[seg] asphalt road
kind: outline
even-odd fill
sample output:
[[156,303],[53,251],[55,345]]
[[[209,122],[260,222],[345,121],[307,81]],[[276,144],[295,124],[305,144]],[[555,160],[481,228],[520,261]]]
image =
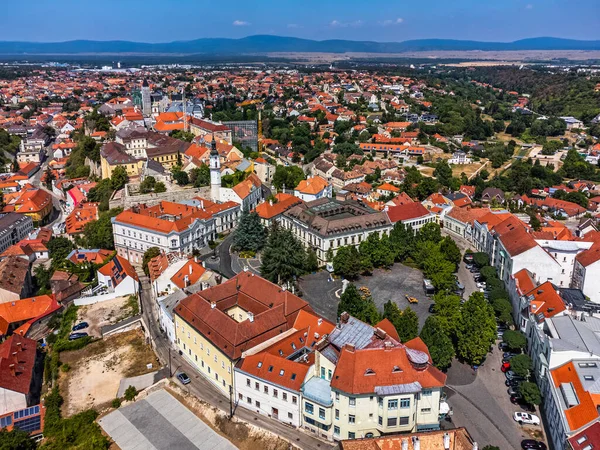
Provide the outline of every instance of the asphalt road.
[[[142,313],[152,340],[154,344],[154,349],[161,363],[166,366],[170,364],[171,371],[173,375],[179,371],[183,371],[193,380],[183,388],[198,398],[225,412],[230,413],[230,399],[225,396],[191,366],[184,357],[179,355],[174,349],[169,351],[170,346],[167,338],[160,330],[158,324],[158,307],[152,296],[148,277],[140,275],[140,280],[142,289],[141,296]],[[257,415],[244,408],[236,408],[234,413],[236,417],[256,426],[272,432],[285,439],[302,449],[312,450],[334,448],[332,444],[320,440],[296,428],[290,427],[261,415]],[[229,244],[224,247],[229,248]]]
[[231,233],[227,236],[226,236],[216,249],[217,260],[212,258],[213,253],[206,254],[201,257],[202,260],[206,262],[206,266],[210,269],[215,270],[225,277],[229,279],[235,276],[236,272],[232,270],[231,244],[233,239],[233,233]]

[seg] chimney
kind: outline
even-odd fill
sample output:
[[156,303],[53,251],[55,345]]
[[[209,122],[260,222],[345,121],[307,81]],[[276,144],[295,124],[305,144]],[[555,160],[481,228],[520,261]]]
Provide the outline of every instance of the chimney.
[[190,264],[188,265],[189,269],[189,275],[191,275],[193,271],[192,265]]
[[211,301],[211,309],[217,308],[216,307],[216,303],[215,301]]
[[19,360],[18,362],[17,352],[16,351],[12,353],[14,364],[18,364]]
[[254,322],[254,314],[251,312],[247,312],[248,316],[248,320],[251,322]]
[[355,349],[355,345],[353,344],[346,344],[346,346],[345,346],[347,351],[354,353]]
[[349,319],[349,313],[345,312],[343,312],[340,317],[341,324],[342,323],[347,323]]
[[185,275],[184,278],[184,286],[187,287],[189,286],[189,279],[188,275]]
[[383,340],[384,339],[387,337],[387,333],[382,329],[378,327],[379,328],[376,328],[374,333],[376,337]]
[[243,269],[244,272],[247,272],[248,270],[248,266],[245,265]]
[[443,440],[444,450],[449,450],[450,448],[450,435],[446,432],[445,434],[444,432]]
[[413,437],[413,449],[416,450],[420,450],[420,441],[418,437]]
[[273,202],[271,198],[269,201],[270,206],[273,206]]
[[472,448],[472,450],[478,450],[478,446],[477,442],[474,442]]
[[17,349],[20,351],[24,350],[24,348],[21,343],[22,342],[17,342]]
[[10,371],[12,376],[16,376],[16,373],[15,364],[10,364],[9,367]]
[[324,319],[320,318],[318,320],[318,326],[320,326],[322,324],[323,320]]
[[402,440],[401,446],[401,450],[408,450],[408,439],[404,438]]
[[385,342],[384,343],[384,351],[391,351],[391,350],[393,346],[391,342],[387,341]]

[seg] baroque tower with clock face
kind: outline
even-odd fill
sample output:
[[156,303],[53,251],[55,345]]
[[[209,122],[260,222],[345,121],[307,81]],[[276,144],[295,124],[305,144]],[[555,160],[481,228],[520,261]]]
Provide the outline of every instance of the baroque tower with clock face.
[[210,170],[211,190],[211,200],[215,202],[220,202],[221,177],[221,169],[220,158],[217,149],[217,145],[216,141],[214,134],[213,134],[212,138],[209,165]]

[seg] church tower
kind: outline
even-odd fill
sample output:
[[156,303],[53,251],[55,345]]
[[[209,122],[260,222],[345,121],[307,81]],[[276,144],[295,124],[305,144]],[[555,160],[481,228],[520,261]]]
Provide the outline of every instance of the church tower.
[[142,111],[143,115],[148,116],[151,114],[152,110],[151,99],[150,88],[147,79],[144,79],[141,90],[142,104]]
[[216,140],[213,133],[211,145],[210,158],[209,162],[211,185],[211,200],[215,202],[220,201],[221,177],[220,164],[220,160],[219,155],[217,149],[217,145]]

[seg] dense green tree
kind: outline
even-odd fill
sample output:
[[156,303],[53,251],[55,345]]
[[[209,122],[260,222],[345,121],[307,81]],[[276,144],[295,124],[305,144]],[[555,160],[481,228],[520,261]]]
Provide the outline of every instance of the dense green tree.
[[539,388],[536,383],[526,381],[519,384],[519,391],[522,396],[524,401],[528,404],[533,405],[540,405],[542,401],[541,394]]
[[575,203],[587,209],[588,208],[589,200],[585,193],[578,191],[574,191],[566,194],[565,200],[571,202]]
[[460,250],[454,240],[451,237],[447,236],[442,239],[440,246],[440,250],[446,260],[454,264],[456,270],[460,262],[461,258],[461,254]]
[[111,218],[122,212],[122,208],[117,208],[101,213],[98,220],[86,224],[83,233],[84,241],[88,249],[89,248],[96,248],[114,250],[113,232]]
[[202,164],[199,168],[195,168],[190,171],[189,175],[190,183],[194,185],[194,187],[201,187],[210,185],[210,170],[207,164]]
[[512,305],[507,298],[498,298],[492,299],[490,298],[489,300],[493,308],[497,318],[499,322],[503,323],[506,325],[513,325],[512,309]]
[[419,336],[427,346],[434,365],[441,370],[445,370],[451,365],[455,352],[451,338],[445,332],[437,315],[432,315],[427,318]]
[[492,278],[497,278],[497,273],[495,269],[493,267],[489,266],[482,266],[480,270],[480,274],[483,281],[489,282]]
[[183,186],[187,185],[190,181],[187,172],[186,172],[182,170],[174,170],[172,175],[174,180],[175,180],[178,185]]
[[284,166],[278,165],[273,176],[273,186],[277,189],[282,190],[285,185],[285,189],[293,189],[298,186],[299,183],[306,178],[304,173],[300,167],[292,165],[293,166]]
[[35,289],[38,295],[46,294],[50,293],[50,280],[52,276],[53,272],[52,268],[47,269],[44,265],[39,265],[35,267],[33,280],[35,285]]
[[128,177],[126,169],[122,166],[118,166],[113,169],[111,176],[111,186],[114,191],[118,190],[123,188],[128,182]]
[[358,319],[371,325],[375,325],[380,321],[381,317],[371,297],[365,294],[361,294],[354,284],[350,283],[344,292],[340,297],[340,301],[338,305],[338,316],[345,312]]
[[418,317],[414,311],[408,306],[404,311],[400,310],[396,303],[390,300],[384,304],[384,318],[386,318],[393,324],[397,331],[401,341],[404,343],[415,338],[418,334],[419,328]]
[[397,221],[390,233],[390,252],[394,254],[396,261],[403,261],[410,256],[411,256],[415,248],[415,236],[411,227],[406,227],[401,221]]
[[153,191],[156,184],[156,179],[152,176],[146,176],[142,182],[140,184],[140,188],[139,188],[141,193],[146,193],[151,192]]
[[63,266],[68,255],[73,248],[73,243],[68,239],[64,237],[57,237],[52,239],[48,242],[47,247],[49,251],[49,255],[52,259],[51,266],[54,269],[58,268]]
[[446,335],[450,337],[453,341],[456,338],[459,324],[461,320],[461,298],[456,295],[450,295],[439,291],[434,297],[435,306],[434,307],[435,315],[439,320],[439,324]]
[[91,188],[89,192],[87,197],[88,201],[92,202],[96,202],[100,203],[99,208],[100,211],[105,211],[109,209],[109,205],[110,199],[114,192],[112,185],[111,179],[103,179],[98,182],[95,187]]
[[491,306],[485,299],[482,293],[476,292],[471,295],[461,308],[461,319],[457,331],[457,352],[458,356],[470,364],[479,364],[483,361],[495,339],[496,335],[496,323],[493,310]]
[[309,273],[317,271],[319,267],[319,263],[317,255],[314,249],[313,248],[309,248],[306,253],[306,257],[305,268],[306,272],[310,272]]
[[262,254],[262,261],[261,272],[262,276],[271,281],[278,284],[289,283],[304,272],[306,257],[306,252],[300,241],[293,235],[291,231],[280,227],[275,222],[269,231],[268,239]]
[[442,239],[440,226],[436,223],[432,222],[429,222],[422,227],[419,231],[418,236],[418,240],[422,241],[432,242],[438,244]]
[[484,252],[478,252],[473,254],[473,262],[477,267],[481,268],[489,265],[489,256]]
[[256,212],[250,212],[243,210],[238,226],[234,231],[233,240],[233,249],[240,251],[250,251],[255,252],[259,250],[263,247],[265,241],[266,233],[265,227],[262,225],[260,217]]
[[147,276],[150,275],[149,271],[149,267],[148,265],[151,259],[157,256],[161,253],[160,249],[157,247],[151,247],[145,251],[143,255],[142,266],[144,272]]
[[520,351],[525,348],[527,343],[525,335],[519,331],[508,330],[503,333],[503,342],[507,344],[509,349],[512,351]]
[[446,187],[450,187],[452,178],[452,170],[448,163],[446,159],[443,159],[435,165],[434,175],[438,181],[441,185]]
[[335,273],[345,278],[352,280],[357,278],[361,271],[360,255],[355,246],[345,246],[338,248],[337,252],[332,261]]
[[584,160],[579,154],[576,149],[570,149],[567,153],[562,166],[557,173],[567,178],[584,179],[594,178],[596,170],[595,170],[594,166]]
[[156,182],[154,189],[154,192],[157,193],[161,193],[166,192],[166,187],[164,183],[162,182]]
[[529,376],[529,373],[533,366],[531,358],[525,354],[520,354],[514,356],[510,361],[510,367],[513,372],[519,376],[526,378]]
[[15,428],[8,432],[6,428],[0,429],[0,450],[33,450],[37,448],[36,442],[30,438],[29,433],[18,428]]

